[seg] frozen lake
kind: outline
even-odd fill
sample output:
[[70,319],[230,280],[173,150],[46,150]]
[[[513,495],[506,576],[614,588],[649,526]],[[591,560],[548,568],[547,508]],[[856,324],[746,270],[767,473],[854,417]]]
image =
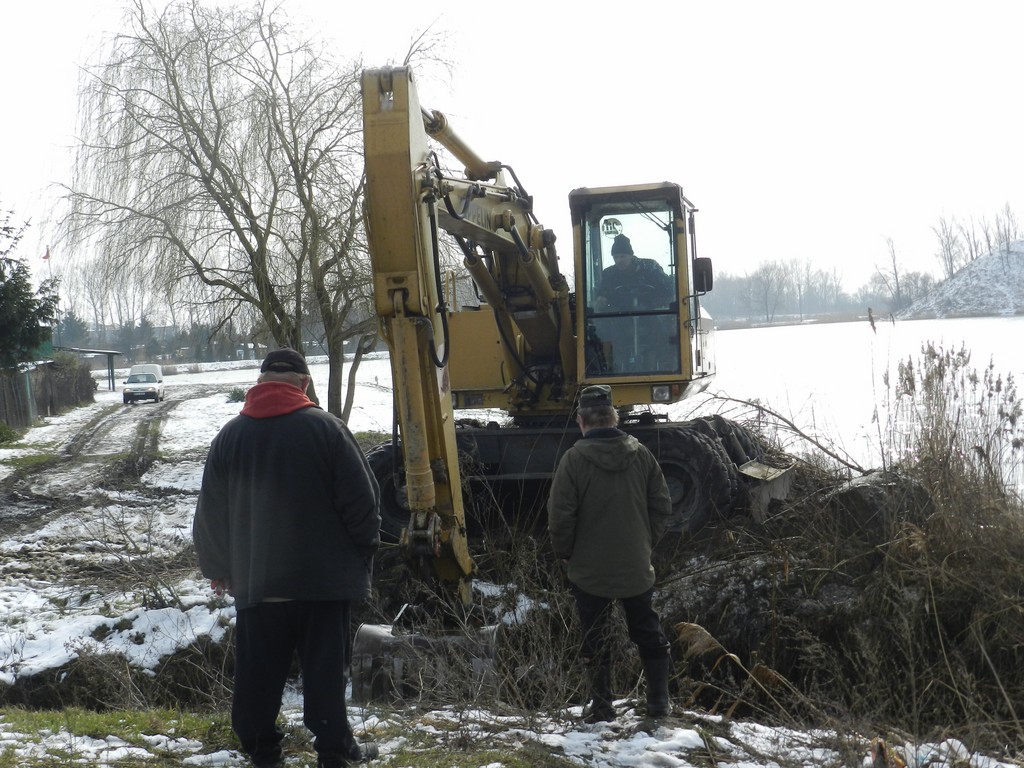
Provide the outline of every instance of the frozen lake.
[[[742,400],[758,400],[805,429],[826,438],[866,467],[881,465],[879,427],[873,419],[877,407],[881,424],[886,424],[884,406],[892,392],[885,382],[886,371],[894,382],[897,365],[912,357],[916,366],[921,357],[922,345],[929,342],[948,350],[968,349],[971,354],[971,366],[980,372],[992,361],[996,374],[1011,374],[1018,381],[1024,373],[1024,317],[981,318],[885,322],[876,321],[874,332],[867,321],[721,331],[716,334],[718,375],[709,392]],[[683,416],[693,406],[682,403],[675,411]]]

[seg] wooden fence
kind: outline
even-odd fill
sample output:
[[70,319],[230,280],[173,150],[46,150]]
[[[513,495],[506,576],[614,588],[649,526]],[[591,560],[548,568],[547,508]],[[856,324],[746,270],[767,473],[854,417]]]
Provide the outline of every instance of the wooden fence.
[[94,402],[95,398],[96,383],[86,366],[70,355],[58,355],[55,361],[39,365],[27,372],[8,370],[0,372],[0,420],[13,428],[23,428],[31,426],[37,418],[55,415],[82,404]]

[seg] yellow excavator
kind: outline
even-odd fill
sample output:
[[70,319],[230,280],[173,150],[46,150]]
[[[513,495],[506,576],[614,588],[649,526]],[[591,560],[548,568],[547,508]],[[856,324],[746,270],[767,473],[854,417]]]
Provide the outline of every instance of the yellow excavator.
[[[444,114],[421,108],[410,68],[367,69],[362,74],[367,220],[376,314],[390,353],[396,414],[396,439],[367,455],[382,489],[382,535],[400,543],[413,568],[465,604],[471,603],[474,565],[469,552],[462,481],[513,484],[549,480],[561,455],[581,436],[573,418],[580,389],[591,384],[610,384],[623,428],[653,450],[669,482],[676,531],[693,533],[716,515],[728,515],[743,501],[745,476],[756,476],[761,448],[741,426],[717,417],[674,423],[664,412],[667,406],[705,390],[715,376],[714,329],[700,299],[713,285],[711,261],[696,256],[695,208],[677,184],[667,182],[573,190],[569,195],[573,243],[572,285],[560,269],[554,233],[536,221],[532,199],[510,166],[480,158],[455,132]],[[409,641],[390,625],[362,625],[353,647],[354,696],[366,700],[382,688],[370,681],[381,674],[394,645]],[[465,168],[459,175],[448,172],[432,142],[442,147]]]

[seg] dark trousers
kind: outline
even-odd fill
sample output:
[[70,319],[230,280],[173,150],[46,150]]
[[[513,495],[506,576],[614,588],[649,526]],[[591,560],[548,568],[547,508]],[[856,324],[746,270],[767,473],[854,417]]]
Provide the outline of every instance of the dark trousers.
[[303,679],[304,723],[314,735],[314,746],[320,758],[330,760],[358,757],[358,750],[347,716],[345,697],[347,664],[350,639],[350,604],[346,601],[290,601],[264,603],[238,611],[236,621],[235,683],[232,708],[232,726],[245,752],[256,762],[272,762],[280,757],[282,734],[276,724],[293,658],[297,651]]
[[625,616],[629,638],[637,647],[641,659],[647,661],[664,658],[669,654],[670,644],[661,626],[660,619],[652,606],[653,588],[637,596],[617,599],[596,596],[588,593],[573,584],[572,590],[576,603],[582,632],[581,652],[584,659],[593,666],[607,666],[611,662],[608,635],[610,630],[611,608],[614,602],[621,603]]

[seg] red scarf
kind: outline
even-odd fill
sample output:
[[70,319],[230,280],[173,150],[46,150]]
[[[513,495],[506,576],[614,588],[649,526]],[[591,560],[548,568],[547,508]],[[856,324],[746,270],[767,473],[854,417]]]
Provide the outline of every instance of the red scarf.
[[267,381],[255,385],[247,391],[243,408],[239,413],[254,418],[268,418],[291,413],[304,408],[316,405],[298,387],[284,382],[274,381]]

